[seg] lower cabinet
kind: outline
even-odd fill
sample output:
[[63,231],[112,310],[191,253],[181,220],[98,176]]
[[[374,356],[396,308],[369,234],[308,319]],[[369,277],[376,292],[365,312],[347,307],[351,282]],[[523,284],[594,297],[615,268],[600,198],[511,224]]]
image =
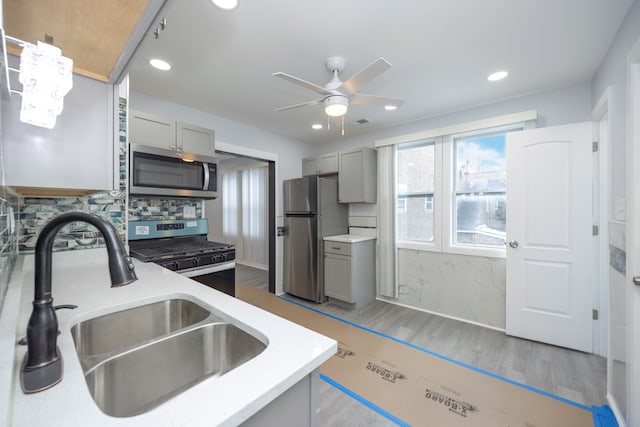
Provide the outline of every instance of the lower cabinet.
[[333,299],[348,303],[352,307],[358,309],[372,302],[375,298],[375,238],[357,238],[353,241],[346,242],[338,236],[338,240],[334,240],[330,237],[324,239],[324,277],[325,295]]
[[319,370],[315,369],[312,373],[305,377],[243,423],[241,425],[244,427],[277,427],[286,426],[315,427],[319,425],[318,418],[319,407],[318,398],[318,392]]

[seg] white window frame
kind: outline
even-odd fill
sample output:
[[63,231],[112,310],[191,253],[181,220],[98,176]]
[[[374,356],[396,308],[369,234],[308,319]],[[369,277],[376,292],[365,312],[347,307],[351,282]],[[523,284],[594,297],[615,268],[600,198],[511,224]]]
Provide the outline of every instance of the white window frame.
[[[416,142],[420,140],[434,140],[434,175],[434,242],[423,242],[400,240],[396,241],[396,248],[438,252],[466,255],[502,258],[506,258],[506,248],[454,244],[453,231],[453,217],[455,198],[453,172],[453,163],[455,156],[453,151],[455,138],[522,129],[534,128],[537,115],[535,110],[512,114],[425,131],[407,135],[379,140],[374,143],[376,147]],[[395,161],[393,175],[394,179],[393,186],[395,192],[397,193],[397,163]],[[397,199],[397,194],[394,195],[394,207]]]
[[488,135],[522,130],[526,128],[526,123],[516,123],[504,126],[499,126],[461,133],[449,135],[443,137],[443,162],[447,165],[448,170],[443,171],[443,194],[443,198],[447,199],[444,207],[442,228],[447,231],[447,236],[443,242],[443,252],[465,255],[482,256],[500,258],[506,258],[506,247],[501,248],[493,246],[455,244],[455,239],[454,220],[456,197],[455,179],[454,176],[455,170],[454,166],[455,158],[455,140],[470,137]]

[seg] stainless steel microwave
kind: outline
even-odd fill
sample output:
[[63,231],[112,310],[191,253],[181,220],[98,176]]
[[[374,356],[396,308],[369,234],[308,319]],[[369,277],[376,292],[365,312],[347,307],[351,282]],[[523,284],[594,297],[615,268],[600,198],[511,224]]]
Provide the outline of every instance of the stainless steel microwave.
[[218,195],[218,161],[213,157],[186,153],[137,144],[130,144],[129,157],[129,194],[134,195],[215,199]]

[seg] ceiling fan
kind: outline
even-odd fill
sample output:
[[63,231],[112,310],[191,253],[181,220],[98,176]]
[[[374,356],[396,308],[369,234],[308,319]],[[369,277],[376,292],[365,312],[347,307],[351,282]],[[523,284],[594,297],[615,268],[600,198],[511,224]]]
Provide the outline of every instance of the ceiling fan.
[[323,87],[282,72],[273,73],[273,75],[304,87],[322,95],[322,98],[311,101],[274,109],[279,111],[320,104],[324,104],[326,115],[333,117],[340,117],[345,115],[349,105],[377,105],[384,106],[390,110],[400,107],[404,101],[399,99],[356,93],[360,88],[391,67],[390,63],[383,58],[379,58],[344,82],[340,81],[339,74],[344,69],[345,61],[342,57],[330,57],[324,63],[333,76],[332,80]]

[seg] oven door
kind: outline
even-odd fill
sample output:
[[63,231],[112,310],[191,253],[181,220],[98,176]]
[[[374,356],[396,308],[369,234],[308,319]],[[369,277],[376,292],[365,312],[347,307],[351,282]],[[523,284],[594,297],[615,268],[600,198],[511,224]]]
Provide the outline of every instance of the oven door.
[[193,269],[181,271],[177,271],[177,273],[210,287],[235,297],[235,262],[231,261]]

